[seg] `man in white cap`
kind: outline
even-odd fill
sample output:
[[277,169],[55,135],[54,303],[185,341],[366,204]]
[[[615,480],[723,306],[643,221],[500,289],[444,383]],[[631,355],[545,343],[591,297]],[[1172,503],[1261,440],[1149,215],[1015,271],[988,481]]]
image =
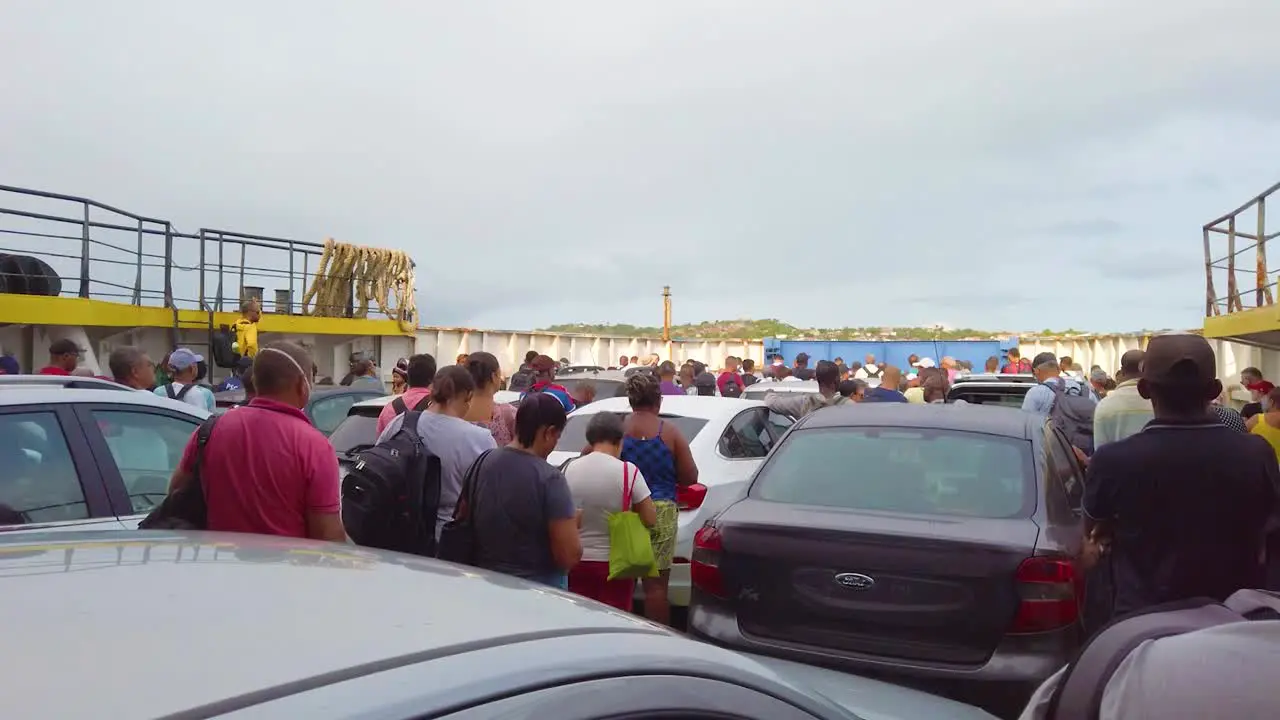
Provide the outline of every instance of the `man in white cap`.
[[205,358],[187,348],[178,348],[168,355],[168,368],[172,382],[156,387],[154,394],[185,402],[213,413],[216,406],[214,395],[210,389],[195,383],[200,369],[197,367]]

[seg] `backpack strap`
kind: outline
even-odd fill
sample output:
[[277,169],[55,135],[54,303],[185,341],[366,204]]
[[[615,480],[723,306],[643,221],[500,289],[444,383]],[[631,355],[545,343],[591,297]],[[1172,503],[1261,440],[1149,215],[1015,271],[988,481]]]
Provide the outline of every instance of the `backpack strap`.
[[173,383],[166,383],[164,387],[166,394],[169,399],[174,400],[178,399],[178,397],[175,393],[173,387]]
[[1197,598],[1157,606],[1146,612],[1117,619],[1102,629],[1089,640],[1066,670],[1050,699],[1045,716],[1047,720],[1092,720],[1099,717],[1104,693],[1109,680],[1129,654],[1144,642],[1206,628],[1246,620],[1243,616],[1225,605],[1206,598]]
[[193,461],[192,474],[189,484],[193,492],[198,493],[203,497],[203,481],[201,477],[201,471],[205,450],[211,436],[212,431],[219,415],[210,415],[198,428],[195,435],[196,444]]
[[1230,609],[1247,618],[1254,619],[1280,619],[1280,593],[1270,591],[1251,589],[1244,589],[1236,591],[1222,603]]
[[403,414],[408,410],[406,404],[401,397],[397,397],[391,402],[397,416]]
[[[180,401],[184,399],[187,394],[195,387],[195,383],[190,383],[183,386],[183,388],[172,398]],[[172,387],[170,384],[170,392]]]
[[425,411],[430,404],[430,394],[422,398],[418,403],[416,403],[413,409],[417,411]]

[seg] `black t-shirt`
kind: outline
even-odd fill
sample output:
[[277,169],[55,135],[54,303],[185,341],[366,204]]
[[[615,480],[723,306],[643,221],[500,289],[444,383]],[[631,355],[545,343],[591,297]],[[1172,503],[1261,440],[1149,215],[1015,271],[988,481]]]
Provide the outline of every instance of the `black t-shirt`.
[[1152,421],[1139,433],[1099,448],[1089,464],[1083,507],[1090,518],[1113,521],[1112,562],[1114,570],[1114,614],[1119,615],[1160,603],[1196,597],[1224,599],[1237,589],[1264,587],[1265,577],[1259,554],[1263,535],[1280,502],[1280,467],[1271,446],[1259,436],[1242,434],[1211,419],[1193,422]]
[[796,368],[792,371],[793,376],[801,380],[813,380],[815,376],[814,370],[805,366],[804,368]]
[[550,549],[549,521],[574,518],[576,508],[565,478],[559,470],[540,457],[508,447],[502,447],[487,455],[478,470],[472,512],[477,554],[476,566],[528,579],[536,579],[557,571]]
[[1252,402],[1244,405],[1239,414],[1246,420],[1254,415],[1259,414],[1263,412],[1263,408],[1261,402]]

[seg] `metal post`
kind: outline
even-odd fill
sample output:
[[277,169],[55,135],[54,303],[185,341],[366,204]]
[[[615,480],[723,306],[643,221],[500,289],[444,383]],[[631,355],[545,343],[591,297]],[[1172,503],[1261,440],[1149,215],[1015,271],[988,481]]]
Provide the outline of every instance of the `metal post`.
[[286,312],[292,315],[292,302],[294,286],[294,246],[291,240],[288,242],[289,262],[288,308]]
[[240,259],[239,280],[238,301],[236,309],[238,311],[242,305],[245,299],[245,289],[244,284],[245,278],[246,246],[242,241],[240,244]]
[[143,247],[143,222],[140,218],[138,221],[137,242],[136,269],[135,284],[132,303],[135,305],[141,305],[142,277]]
[[165,307],[170,308],[175,307],[173,295],[172,280],[173,252],[173,243],[172,226],[167,220],[165,223],[165,259],[164,282],[164,297]]
[[671,343],[670,333],[671,321],[671,294],[669,286],[663,286],[663,305],[664,309],[663,324],[663,343]]
[[205,230],[202,228],[199,233],[199,260],[198,264],[199,270],[199,283],[198,287],[199,299],[199,308],[203,310],[207,307],[204,302],[205,298],[206,286],[205,274],[206,268],[206,243]]
[[86,201],[83,205],[82,248],[79,297],[84,298],[89,298],[90,258],[90,206]]
[[218,233],[218,279],[216,305],[216,310],[220,313],[223,309],[224,283],[223,275],[224,259],[224,240],[222,234]]
[[1263,196],[1258,198],[1257,209],[1256,287],[1256,307],[1273,304],[1273,300],[1268,275],[1266,257],[1266,241],[1265,220],[1266,198]]

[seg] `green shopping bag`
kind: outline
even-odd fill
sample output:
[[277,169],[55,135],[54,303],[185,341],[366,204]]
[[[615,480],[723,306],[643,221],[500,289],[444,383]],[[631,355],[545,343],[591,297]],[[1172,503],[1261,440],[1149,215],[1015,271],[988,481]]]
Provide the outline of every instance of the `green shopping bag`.
[[636,512],[632,511],[632,492],[634,477],[629,475],[630,463],[623,462],[623,507],[621,511],[608,514],[607,522],[610,543],[608,580],[656,577],[658,573],[649,530]]

